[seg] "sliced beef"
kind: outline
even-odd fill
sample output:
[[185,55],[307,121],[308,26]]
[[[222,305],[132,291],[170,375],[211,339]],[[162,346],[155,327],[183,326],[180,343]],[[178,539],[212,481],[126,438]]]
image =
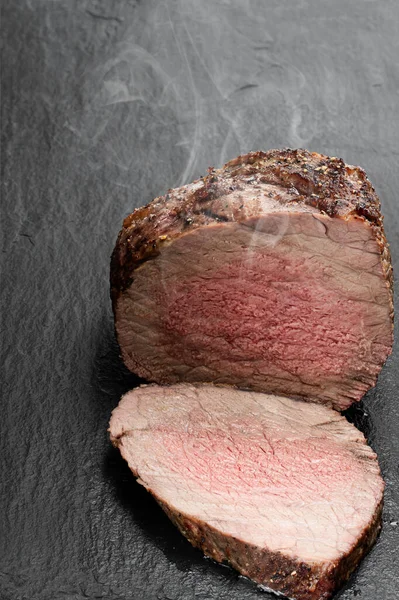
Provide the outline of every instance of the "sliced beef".
[[379,531],[384,486],[374,452],[366,444],[363,435],[337,412],[321,405],[231,388],[209,385],[176,384],[168,387],[144,386],[127,393],[112,414],[110,425],[111,440],[118,447],[138,480],[154,497],[174,523],[192,544],[217,561],[227,561],[242,574],[267,587],[298,600],[326,600],[345,581],[374,542]]
[[361,168],[344,165],[342,160],[302,150],[275,150],[241,156],[191,184],[168,192],[126,218],[112,257],[111,284],[116,330],[123,358],[128,368],[150,381],[167,384],[179,381],[228,383],[240,387],[321,402],[341,410],[360,399],[373,384],[392,346],[392,276],[389,252],[384,234],[379,199]]

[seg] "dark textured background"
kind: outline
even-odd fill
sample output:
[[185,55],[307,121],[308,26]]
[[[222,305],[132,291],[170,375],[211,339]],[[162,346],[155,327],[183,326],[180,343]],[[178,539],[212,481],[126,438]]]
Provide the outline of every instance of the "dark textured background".
[[[122,367],[114,339],[108,288],[109,257],[122,220],[133,208],[244,151],[297,145],[339,156],[366,169],[381,198],[395,268],[399,274],[399,118],[399,5],[397,0],[309,0],[229,1],[3,0],[2,135],[3,210],[1,215],[2,245],[2,365],[5,378],[1,398],[0,600],[80,600],[87,597],[115,600],[252,600],[269,597],[228,569],[206,560],[182,538],[144,490],[137,485],[116,451],[111,448],[106,431],[110,413],[122,393],[136,382]],[[377,452],[387,485],[383,532],[375,548],[338,597],[342,600],[395,600],[399,594],[397,559],[399,536],[398,461],[399,454],[398,343],[375,388],[351,414]]]

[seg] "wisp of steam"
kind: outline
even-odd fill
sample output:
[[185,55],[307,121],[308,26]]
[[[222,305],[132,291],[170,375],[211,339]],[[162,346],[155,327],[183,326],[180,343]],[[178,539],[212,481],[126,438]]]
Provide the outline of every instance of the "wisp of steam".
[[[124,216],[169,188],[183,185],[204,174],[209,166],[219,167],[235,156],[254,150],[288,146],[307,147],[317,132],[318,122],[313,90],[302,71],[278,40],[285,30],[270,31],[264,1],[240,0],[150,0],[138,4],[132,20],[117,43],[112,46],[104,60],[88,77],[82,93],[84,109],[80,119],[70,123],[70,128],[81,137],[88,150],[86,158],[91,168],[102,169],[105,163],[112,172],[115,184],[129,189]],[[283,230],[268,238],[268,243],[275,244],[284,232],[286,226],[282,223]],[[255,231],[253,238],[255,245],[263,233]],[[247,259],[251,260],[251,247]]]
[[[278,39],[283,32],[268,33],[268,13],[263,3],[246,0],[167,0],[163,2],[150,0],[137,7],[133,22],[113,49],[107,60],[91,75],[86,94],[87,110],[83,125],[75,128],[98,141],[99,135],[108,147],[109,158],[123,171],[130,170],[141,161],[142,168],[155,169],[159,163],[172,162],[179,164],[179,172],[168,173],[167,187],[182,185],[205,173],[209,166],[220,166],[233,157],[249,151],[283,146],[306,147],[315,133],[317,119],[313,110],[314,96],[305,76],[279,46]],[[139,155],[142,141],[147,155]],[[114,126],[117,121],[121,127],[116,134]]]

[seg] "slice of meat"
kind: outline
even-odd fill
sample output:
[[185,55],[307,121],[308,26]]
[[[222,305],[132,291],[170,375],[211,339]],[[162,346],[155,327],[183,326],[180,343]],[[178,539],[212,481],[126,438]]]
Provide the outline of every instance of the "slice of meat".
[[117,337],[126,366],[148,380],[166,384],[182,381],[228,383],[239,387],[318,401],[342,410],[361,397],[373,385],[386,358],[391,351],[393,330],[392,277],[389,251],[384,234],[379,200],[361,168],[344,165],[342,160],[302,150],[274,151],[241,156],[192,184],[168,192],[126,218],[113,253],[111,267],[111,285]]
[[227,561],[242,574],[267,587],[298,600],[326,600],[345,581],[374,542],[379,531],[384,486],[375,455],[360,432],[336,411],[321,405],[231,388],[209,385],[176,384],[169,387],[144,386],[127,393],[113,412],[110,424],[111,441],[118,447],[138,480],[155,498],[170,518],[192,544],[217,561]]

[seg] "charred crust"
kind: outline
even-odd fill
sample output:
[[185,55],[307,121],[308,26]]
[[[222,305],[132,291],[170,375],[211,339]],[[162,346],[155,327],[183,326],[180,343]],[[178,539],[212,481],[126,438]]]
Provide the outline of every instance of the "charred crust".
[[[223,210],[217,206],[221,198],[226,198],[228,207],[228,195],[241,190],[267,184],[274,186],[275,192],[268,191],[268,197],[282,204],[306,205],[333,218],[347,220],[357,218],[369,223],[381,251],[383,268],[390,291],[392,308],[393,280],[389,249],[385,237],[379,199],[364,171],[358,167],[346,165],[342,159],[300,149],[288,149],[252,152],[229,161],[220,169],[210,168],[206,176],[187,186],[170,190],[163,196],[156,198],[149,204],[136,210],[124,219],[111,260],[111,296],[114,304],[120,293],[129,287],[134,279],[134,272],[141,264],[159,255],[163,244],[168,244],[175,238],[201,226],[223,222],[240,222],[248,218],[244,202],[235,210]],[[284,191],[283,196],[278,193],[279,189]]]
[[274,552],[248,544],[237,538],[224,534],[207,524],[192,517],[172,509],[152,492],[157,501],[171,520],[192,545],[198,548],[207,556],[220,563],[227,563],[244,575],[258,583],[297,600],[328,600],[348,579],[364,556],[368,553],[375,542],[381,529],[381,520],[383,500],[378,504],[372,519],[352,548],[337,561],[327,565],[320,563],[305,563],[297,559],[288,557],[279,552]]

